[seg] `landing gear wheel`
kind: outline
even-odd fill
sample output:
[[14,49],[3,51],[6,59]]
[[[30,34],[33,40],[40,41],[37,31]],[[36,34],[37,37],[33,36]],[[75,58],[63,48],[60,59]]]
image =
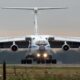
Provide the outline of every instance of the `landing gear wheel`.
[[52,59],[52,64],[56,64],[57,63],[56,59]]
[[26,59],[22,59],[21,62],[21,64],[26,64]]
[[32,64],[32,59],[28,59],[26,60],[27,64]]

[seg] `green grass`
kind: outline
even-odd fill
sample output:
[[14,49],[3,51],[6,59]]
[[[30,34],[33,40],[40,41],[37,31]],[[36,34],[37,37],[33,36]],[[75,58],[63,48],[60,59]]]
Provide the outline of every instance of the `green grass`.
[[[7,69],[7,80],[80,80],[80,68],[72,67],[68,68],[70,67],[66,68],[68,67],[58,67],[60,68],[56,67],[58,68],[54,67],[43,67],[45,68],[41,67],[20,67],[12,66],[8,66]],[[0,67],[0,74],[2,74],[2,67]],[[2,80],[2,77],[0,77],[0,80]]]

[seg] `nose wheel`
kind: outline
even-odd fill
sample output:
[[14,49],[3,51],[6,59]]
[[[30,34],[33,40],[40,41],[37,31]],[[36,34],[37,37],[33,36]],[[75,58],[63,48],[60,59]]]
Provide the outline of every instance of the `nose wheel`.
[[32,64],[32,60],[30,59],[23,59],[22,61],[21,59],[21,64]]

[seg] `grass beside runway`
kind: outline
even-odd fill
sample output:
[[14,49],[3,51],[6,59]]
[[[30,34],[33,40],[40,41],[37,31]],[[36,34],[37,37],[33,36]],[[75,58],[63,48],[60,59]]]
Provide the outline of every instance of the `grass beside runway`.
[[[20,66],[16,66],[15,65],[11,66],[7,66],[7,80],[80,80],[80,67],[38,67],[40,66],[36,67],[38,66],[34,67],[36,66],[32,67]],[[0,80],[2,80],[2,75],[1,77],[2,73],[2,66],[0,66]]]

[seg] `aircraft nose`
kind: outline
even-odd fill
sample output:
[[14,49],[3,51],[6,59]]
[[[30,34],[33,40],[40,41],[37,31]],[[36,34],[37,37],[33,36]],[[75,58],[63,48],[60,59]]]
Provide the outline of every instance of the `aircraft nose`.
[[39,48],[39,51],[45,51],[45,46],[41,45]]

